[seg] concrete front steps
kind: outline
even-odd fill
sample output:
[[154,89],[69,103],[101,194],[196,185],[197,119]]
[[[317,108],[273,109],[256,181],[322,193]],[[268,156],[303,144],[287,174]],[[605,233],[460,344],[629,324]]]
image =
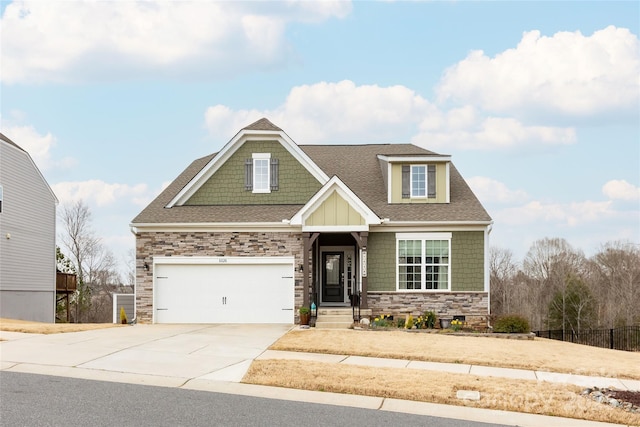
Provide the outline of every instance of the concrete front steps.
[[[353,309],[350,307],[319,307],[317,311],[317,316],[315,324],[315,328],[334,329],[350,329],[354,323],[353,314]],[[360,317],[367,317],[371,316],[371,309],[360,309]]]

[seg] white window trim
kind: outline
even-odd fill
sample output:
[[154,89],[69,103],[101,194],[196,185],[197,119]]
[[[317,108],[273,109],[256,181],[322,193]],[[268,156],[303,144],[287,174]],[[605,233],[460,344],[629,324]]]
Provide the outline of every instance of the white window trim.
[[[415,199],[426,199],[428,196],[428,169],[427,164],[411,164],[410,167],[410,174],[409,178],[410,182],[410,198]],[[424,168],[424,178],[425,176],[424,184],[425,182],[424,189],[424,195],[414,195],[413,188],[413,175],[414,169],[419,167]]]
[[[417,293],[424,293],[451,292],[452,264],[451,242],[452,234],[451,232],[440,232],[438,233],[396,233],[395,270],[396,292]],[[434,240],[448,240],[449,263],[448,261],[447,289],[425,289],[426,273],[426,265],[425,261],[426,257],[422,256],[421,266],[423,266],[423,270],[421,274],[421,289],[403,289],[399,288],[399,265],[398,261],[399,257],[399,247],[398,240],[421,240],[423,253],[425,248],[425,241]]]
[[272,154],[268,153],[252,153],[253,165],[252,164],[253,170],[252,169],[253,179],[253,184],[252,193],[271,193],[271,166],[269,161],[267,161],[267,183],[266,188],[260,189],[256,189],[256,160],[270,160]]

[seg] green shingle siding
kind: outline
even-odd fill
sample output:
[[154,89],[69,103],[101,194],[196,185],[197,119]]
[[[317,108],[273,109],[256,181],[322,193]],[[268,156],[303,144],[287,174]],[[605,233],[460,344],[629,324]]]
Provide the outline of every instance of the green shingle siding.
[[[484,291],[484,231],[460,231],[452,233],[451,250],[451,273],[452,291]],[[368,241],[368,289],[373,292],[396,291],[396,240],[395,233],[370,233]]]
[[451,247],[452,279],[452,291],[484,291],[484,231],[467,231],[465,232],[454,232],[452,236]]
[[[321,187],[320,183],[277,141],[251,141],[243,144],[215,173],[212,177],[197,190],[184,205],[232,205],[265,204],[305,204]],[[252,153],[271,153],[271,158],[279,158],[279,189],[270,193],[255,193],[245,190],[244,183],[244,160],[252,157]]]
[[395,275],[396,271],[395,259],[396,257],[396,246],[395,233],[370,233],[368,237],[368,243],[367,247],[368,253],[367,257],[368,271],[368,291],[395,291],[396,283]]

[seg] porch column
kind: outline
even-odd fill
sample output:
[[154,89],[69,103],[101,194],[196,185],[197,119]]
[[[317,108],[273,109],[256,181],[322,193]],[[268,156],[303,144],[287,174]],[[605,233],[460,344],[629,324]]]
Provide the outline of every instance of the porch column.
[[302,269],[303,277],[303,307],[310,307],[309,292],[309,276],[311,271],[309,269],[309,253],[314,243],[318,237],[320,233],[303,233],[303,265]]
[[363,231],[361,232],[352,232],[351,234],[355,241],[358,249],[362,250],[362,257],[361,261],[362,265],[360,266],[361,274],[361,285],[362,287],[361,292],[360,303],[360,307],[366,309],[368,308],[367,295],[368,288],[367,269],[367,249],[368,231]]
[[362,291],[360,300],[362,309],[368,309],[368,301],[367,297],[368,291],[368,281],[367,266],[368,262],[366,261],[367,257],[367,248],[368,232],[360,232],[360,242],[364,260],[365,261],[363,266],[362,273]]

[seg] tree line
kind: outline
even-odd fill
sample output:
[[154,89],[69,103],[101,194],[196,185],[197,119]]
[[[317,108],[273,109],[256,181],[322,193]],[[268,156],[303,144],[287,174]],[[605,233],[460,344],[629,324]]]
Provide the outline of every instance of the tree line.
[[522,262],[518,262],[509,249],[491,247],[490,252],[490,301],[492,315],[519,314],[530,322],[532,330],[550,330],[576,331],[592,329],[605,329],[626,326],[640,325],[640,246],[624,241],[614,241],[604,244],[594,256],[586,257],[582,251],[571,246],[566,240],[559,238],[544,238],[533,243]]
[[[130,251],[125,274],[119,272],[117,260],[110,250],[96,234],[92,226],[92,214],[89,207],[80,199],[74,203],[63,206],[59,214],[62,230],[59,236],[60,246],[56,248],[57,270],[64,273],[72,273],[76,275],[77,281],[77,289],[70,299],[69,317],[73,323],[108,323],[113,321],[113,293],[133,293],[135,278],[134,264],[135,258],[133,250]],[[56,316],[57,322],[67,318],[66,307],[62,300],[58,298],[56,310]]]

